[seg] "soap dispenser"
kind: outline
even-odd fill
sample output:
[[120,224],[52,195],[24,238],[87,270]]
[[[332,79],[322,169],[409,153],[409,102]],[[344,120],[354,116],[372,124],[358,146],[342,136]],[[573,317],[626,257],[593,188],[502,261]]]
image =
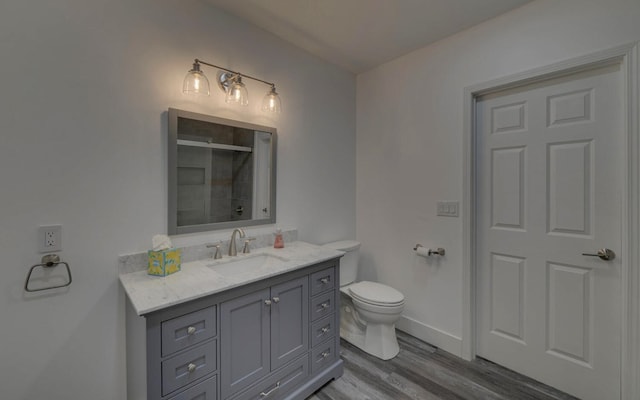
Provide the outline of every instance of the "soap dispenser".
[[284,243],[283,236],[281,230],[282,229],[277,229],[275,233],[274,232],[275,237],[274,242],[274,248],[284,248]]

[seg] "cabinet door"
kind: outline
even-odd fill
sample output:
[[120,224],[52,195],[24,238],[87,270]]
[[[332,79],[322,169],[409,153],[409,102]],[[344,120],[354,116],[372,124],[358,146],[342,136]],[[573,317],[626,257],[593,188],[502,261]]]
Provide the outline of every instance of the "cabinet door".
[[309,324],[309,311],[308,276],[300,278],[271,287],[272,304],[271,308],[271,369],[274,370],[308,351],[309,336],[308,332]]
[[271,303],[269,289],[263,289],[221,304],[221,371],[220,375],[222,398],[226,398],[231,394],[250,385],[270,372],[270,345],[269,341],[270,327],[270,305],[265,303]]

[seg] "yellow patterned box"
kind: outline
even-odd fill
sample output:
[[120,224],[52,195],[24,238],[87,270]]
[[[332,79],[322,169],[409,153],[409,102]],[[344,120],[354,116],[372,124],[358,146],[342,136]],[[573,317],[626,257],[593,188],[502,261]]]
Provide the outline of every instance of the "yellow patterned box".
[[159,251],[148,250],[148,274],[158,276],[166,276],[181,270],[181,253],[180,249],[173,248]]

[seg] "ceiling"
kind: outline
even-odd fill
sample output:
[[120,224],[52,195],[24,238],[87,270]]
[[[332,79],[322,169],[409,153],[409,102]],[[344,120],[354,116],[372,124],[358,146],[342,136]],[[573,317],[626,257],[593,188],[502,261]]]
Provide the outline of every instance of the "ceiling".
[[211,4],[243,19],[315,55],[355,73],[360,73],[489,19],[525,4],[533,0],[205,0]]

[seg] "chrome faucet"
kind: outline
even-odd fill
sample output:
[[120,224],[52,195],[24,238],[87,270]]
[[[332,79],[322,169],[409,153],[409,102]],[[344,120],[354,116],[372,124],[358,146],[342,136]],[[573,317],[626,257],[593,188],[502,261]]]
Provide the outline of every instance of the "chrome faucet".
[[244,230],[240,228],[236,228],[233,232],[231,238],[228,255],[231,256],[237,256],[236,239],[236,233],[240,233],[240,238],[245,238],[245,234]]

